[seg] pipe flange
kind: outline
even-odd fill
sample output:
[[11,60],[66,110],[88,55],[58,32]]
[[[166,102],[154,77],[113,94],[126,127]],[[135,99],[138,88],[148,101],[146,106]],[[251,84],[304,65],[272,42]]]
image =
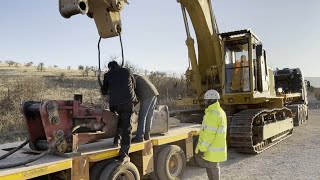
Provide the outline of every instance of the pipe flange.
[[66,152],[68,147],[68,144],[65,138],[64,139],[65,134],[63,130],[58,130],[54,135],[54,137],[56,141],[55,141],[56,143],[55,148],[57,152],[57,153],[61,153],[61,154]]
[[62,140],[61,142],[60,140],[60,143],[56,145],[56,148],[57,152],[62,154],[66,152],[67,150],[68,145],[67,144],[66,140]]
[[64,137],[64,131],[60,130],[58,130],[55,134],[55,138],[58,139],[63,139]]

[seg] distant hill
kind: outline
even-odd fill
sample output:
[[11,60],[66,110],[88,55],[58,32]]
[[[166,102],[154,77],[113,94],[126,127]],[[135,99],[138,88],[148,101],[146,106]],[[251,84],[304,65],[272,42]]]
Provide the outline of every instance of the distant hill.
[[[33,66],[27,67],[24,65],[19,64],[18,66],[13,66],[15,65],[8,66],[8,64],[0,63],[0,76],[54,76],[58,77],[62,75],[68,77],[84,77],[84,70],[77,70],[73,69],[67,70],[66,68],[54,67],[49,67],[43,66],[43,71],[39,71],[37,70],[37,66]],[[90,77],[94,77],[94,71],[90,70],[88,76]]]
[[306,77],[305,79],[309,81],[310,81],[311,86],[315,87],[320,88],[320,77]]

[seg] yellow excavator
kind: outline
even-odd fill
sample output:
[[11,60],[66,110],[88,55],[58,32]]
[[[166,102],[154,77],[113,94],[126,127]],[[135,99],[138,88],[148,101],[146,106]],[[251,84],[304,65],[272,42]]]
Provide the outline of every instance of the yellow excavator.
[[[178,104],[185,105],[191,105],[201,107],[203,112],[203,94],[209,89],[215,89],[221,93],[222,98],[220,102],[226,111],[229,118],[228,131],[229,141],[230,145],[240,152],[258,154],[283,140],[291,135],[293,131],[293,119],[292,112],[284,106],[284,97],[278,97],[275,90],[275,84],[273,72],[271,68],[267,66],[267,55],[263,47],[261,40],[249,29],[242,30],[223,33],[219,33],[218,27],[212,7],[211,0],[177,0],[180,4],[184,20],[187,37],[186,44],[188,48],[188,55],[191,66],[186,73],[187,79],[191,82],[194,92],[194,96],[180,100]],[[68,18],[77,14],[86,14],[95,21],[99,34],[101,38],[109,38],[121,35],[121,22],[120,13],[128,2],[125,0],[59,0],[59,6],[60,12],[63,17]],[[198,56],[196,55],[195,44],[190,32],[188,17],[190,18],[196,37],[198,49]]]

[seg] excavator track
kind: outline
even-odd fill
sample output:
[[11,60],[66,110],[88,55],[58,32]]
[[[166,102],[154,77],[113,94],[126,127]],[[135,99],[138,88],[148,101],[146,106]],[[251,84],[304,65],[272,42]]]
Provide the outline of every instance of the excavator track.
[[261,136],[261,129],[265,125],[279,122],[283,120],[288,120],[288,117],[292,119],[292,115],[291,111],[287,108],[280,109],[251,109],[242,111],[233,116],[230,127],[230,142],[231,146],[235,148],[238,152],[254,154],[258,154],[271,147],[277,144],[292,135],[293,129],[293,123],[292,125],[292,129],[288,129],[284,131],[280,132],[273,136],[268,139],[262,140],[258,137]]

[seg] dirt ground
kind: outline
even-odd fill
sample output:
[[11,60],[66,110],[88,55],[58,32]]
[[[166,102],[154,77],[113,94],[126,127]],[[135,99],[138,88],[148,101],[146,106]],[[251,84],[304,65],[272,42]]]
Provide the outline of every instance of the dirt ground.
[[[293,135],[275,146],[258,155],[250,155],[237,153],[232,148],[228,150],[228,160],[225,162],[220,164],[221,170],[221,180],[237,180],[260,179],[258,180],[270,179],[274,180],[295,179],[317,180],[320,179],[320,110],[310,110],[310,117],[306,124],[299,127],[295,127]],[[205,169],[193,167],[187,167],[184,177],[185,180],[203,180],[208,179],[206,173]]]

